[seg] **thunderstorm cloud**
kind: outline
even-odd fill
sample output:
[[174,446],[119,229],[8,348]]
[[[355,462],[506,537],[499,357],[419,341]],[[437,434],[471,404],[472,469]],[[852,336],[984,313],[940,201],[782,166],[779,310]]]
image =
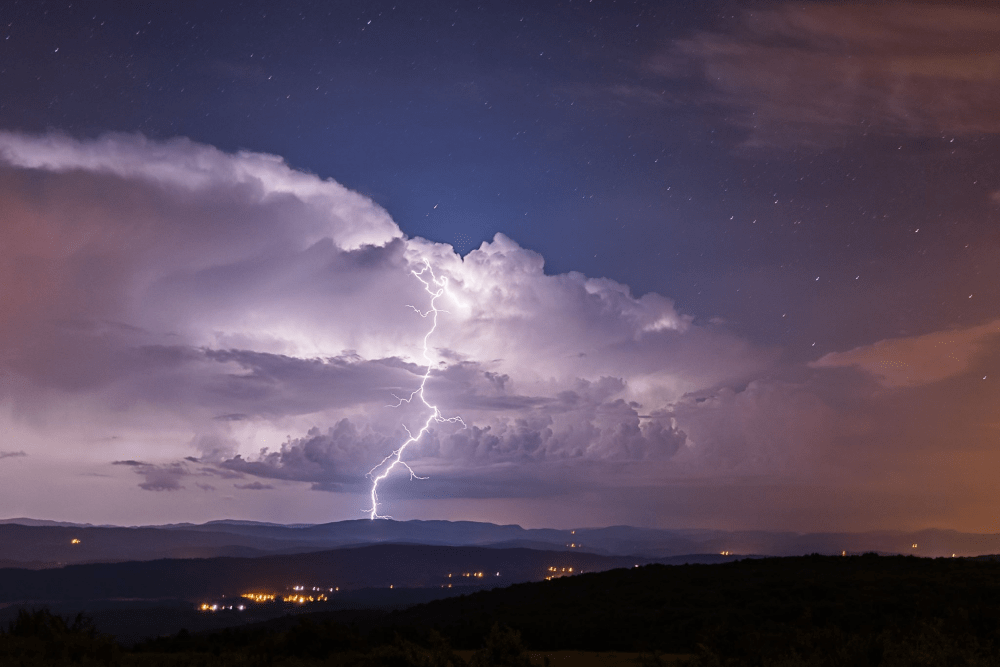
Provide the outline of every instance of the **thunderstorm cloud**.
[[[156,142],[137,135],[109,135],[93,140],[0,133],[0,224],[6,232],[0,253],[0,422],[18,451],[0,451],[0,458],[29,456],[16,474],[37,481],[63,474],[82,503],[98,503],[110,488],[135,490],[111,518],[123,522],[166,492],[177,508],[203,508],[221,479],[246,492],[239,501],[256,517],[282,518],[289,507],[318,520],[361,517],[369,482],[365,475],[427,417],[418,401],[391,408],[417,388],[425,369],[422,344],[428,328],[428,295],[411,272],[427,264],[450,282],[437,329],[428,341],[431,365],[426,394],[447,416],[460,415],[466,424],[435,424],[405,458],[422,480],[393,475],[380,489],[388,508],[401,517],[444,516],[499,520],[546,512],[550,523],[583,506],[597,522],[734,525],[767,515],[789,527],[816,509],[823,488],[851,488],[850,494],[826,499],[828,526],[865,526],[863,505],[885,498],[881,474],[916,466],[903,452],[943,463],[941,479],[921,478],[921,493],[935,496],[978,450],[969,444],[996,427],[988,395],[964,403],[952,419],[933,421],[955,385],[998,370],[996,324],[878,342],[800,364],[784,361],[781,349],[760,346],[676,308],[666,295],[632,293],[627,285],[578,273],[546,274],[543,256],[500,234],[462,256],[448,245],[406,236],[375,202],[332,181],[294,170],[274,155],[227,153],[186,140]],[[816,48],[823,23],[807,8],[761,17],[762,27],[806,24],[804,48]],[[885,515],[905,525],[912,503],[932,502],[896,480]],[[704,38],[683,48],[702,58],[736,49]],[[765,66],[773,58],[753,40],[743,50]],[[854,23],[828,26],[860,41],[861,12]],[[901,18],[876,11],[872,31]],[[729,78],[724,57],[708,62]],[[762,100],[775,91],[751,88]]]

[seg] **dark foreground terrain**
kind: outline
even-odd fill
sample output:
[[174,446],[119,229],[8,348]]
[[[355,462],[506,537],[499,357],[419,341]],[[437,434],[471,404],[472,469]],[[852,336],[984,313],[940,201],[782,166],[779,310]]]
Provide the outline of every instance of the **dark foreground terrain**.
[[[609,556],[572,550],[559,552],[520,548],[494,548],[407,544],[379,544],[308,553],[242,558],[165,559],[111,563],[77,564],[45,569],[0,568],[0,628],[16,617],[20,608],[46,608],[58,615],[73,615],[84,609],[99,632],[111,635],[121,643],[130,644],[148,637],[175,633],[183,628],[196,632],[264,621],[291,613],[369,609],[388,611],[443,598],[548,578],[609,570],[651,562],[640,557]],[[693,562],[711,563],[737,560],[735,556],[703,554],[666,558],[661,563],[674,564]],[[240,596],[256,594],[271,596],[269,601],[256,603]],[[308,602],[284,602],[285,596],[309,596]],[[199,611],[204,604],[210,613]]]
[[989,559],[929,559],[868,555],[855,557],[818,556],[746,560],[715,565],[645,566],[516,585],[393,611],[331,612],[286,617],[251,626],[199,634],[184,631],[125,648],[97,634],[84,619],[66,621],[45,612],[22,613],[0,637],[0,665],[94,664],[123,665],[464,665],[530,665],[527,649],[637,653],[636,664],[677,664],[663,654],[683,654],[695,665],[1000,665],[1000,562]]

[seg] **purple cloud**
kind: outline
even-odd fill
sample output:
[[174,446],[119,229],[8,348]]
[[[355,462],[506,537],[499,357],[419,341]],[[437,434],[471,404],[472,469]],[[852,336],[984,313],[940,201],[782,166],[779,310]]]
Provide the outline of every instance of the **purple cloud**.
[[275,488],[271,485],[258,482],[251,482],[253,483],[241,484],[235,484],[234,488],[245,490],[267,490]]
[[[465,425],[437,423],[407,451],[407,461],[423,479],[404,486],[405,473],[388,479],[382,497],[391,510],[405,499],[465,510],[475,500],[549,509],[561,502],[578,516],[624,523],[641,514],[660,524],[702,521],[722,526],[754,496],[761,522],[780,515],[791,525],[798,520],[786,503],[809,501],[830,489],[830,522],[864,523],[856,497],[875,503],[917,480],[930,508],[962,479],[970,498],[993,487],[981,474],[997,458],[983,444],[996,435],[995,390],[983,377],[1000,377],[997,336],[987,324],[946,331],[951,347],[936,347],[934,335],[902,337],[800,363],[729,332],[722,322],[702,323],[659,294],[634,295],[627,285],[578,273],[546,274],[544,258],[501,234],[461,257],[448,245],[404,236],[381,207],[333,182],[295,171],[273,156],[229,154],[185,140],[159,142],[119,134],[82,142],[60,135],[30,136],[0,132],[0,196],[6,216],[0,255],[0,284],[6,289],[0,328],[0,396],[5,407],[0,424],[23,451],[2,452],[0,458],[32,455],[27,482],[90,480],[78,502],[99,508],[108,492],[129,493],[137,514],[163,507],[148,491],[173,491],[170,502],[203,507],[211,479],[241,479],[236,488],[259,491],[282,479],[278,493],[359,515],[367,500],[368,472],[428,417],[420,400],[396,404],[419,386],[429,361],[425,395],[447,416],[460,415]],[[410,272],[426,263],[449,282],[437,328],[424,346],[428,294]],[[94,477],[94,458],[120,466],[108,477]],[[708,62],[711,56],[704,35],[688,51]],[[770,26],[789,18],[776,9],[761,19]],[[896,503],[893,521],[915,516]],[[746,39],[752,54],[765,47],[760,38]],[[278,510],[260,500],[259,511],[275,516]],[[805,39],[815,49],[816,24]]]

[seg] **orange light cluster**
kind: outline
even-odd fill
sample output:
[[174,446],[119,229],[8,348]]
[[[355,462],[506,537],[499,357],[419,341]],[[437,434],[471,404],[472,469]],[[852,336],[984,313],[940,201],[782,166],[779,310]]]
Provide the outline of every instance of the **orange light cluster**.
[[227,606],[223,605],[202,603],[199,608],[201,612],[213,612],[221,610],[233,610],[244,611],[246,607],[243,605],[236,606],[232,605]]
[[325,601],[328,599],[326,595],[321,594],[317,596],[295,595],[284,596],[282,601],[287,602],[302,604],[309,602]]
[[549,580],[560,577],[568,575],[573,573],[573,567],[550,567],[546,570],[552,574],[545,577],[545,580]]
[[241,597],[248,599],[254,602],[271,602],[275,600],[275,594],[259,593],[244,593]]

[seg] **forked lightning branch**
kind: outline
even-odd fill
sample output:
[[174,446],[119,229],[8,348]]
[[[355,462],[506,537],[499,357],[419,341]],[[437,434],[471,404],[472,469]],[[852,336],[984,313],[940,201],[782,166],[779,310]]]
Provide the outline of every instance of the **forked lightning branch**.
[[367,473],[372,482],[371,491],[371,508],[366,510],[372,519],[390,519],[390,515],[379,515],[378,489],[379,483],[386,479],[397,465],[405,467],[411,479],[427,479],[416,474],[413,470],[402,458],[404,451],[409,445],[418,441],[429,429],[433,423],[461,423],[464,429],[465,424],[461,417],[443,417],[438,407],[427,400],[425,392],[426,384],[431,373],[433,362],[429,354],[428,341],[437,328],[439,314],[443,311],[437,307],[437,300],[447,292],[448,280],[446,276],[436,277],[428,261],[424,259],[424,269],[410,271],[424,286],[426,292],[431,295],[429,310],[423,311],[412,305],[408,306],[423,318],[430,317],[431,325],[423,338],[423,357],[426,363],[425,370],[418,388],[406,397],[393,396],[399,401],[394,407],[399,407],[404,403],[410,403],[417,397],[430,412],[420,429],[414,434],[404,423],[403,427],[409,437],[397,449],[393,451]]

